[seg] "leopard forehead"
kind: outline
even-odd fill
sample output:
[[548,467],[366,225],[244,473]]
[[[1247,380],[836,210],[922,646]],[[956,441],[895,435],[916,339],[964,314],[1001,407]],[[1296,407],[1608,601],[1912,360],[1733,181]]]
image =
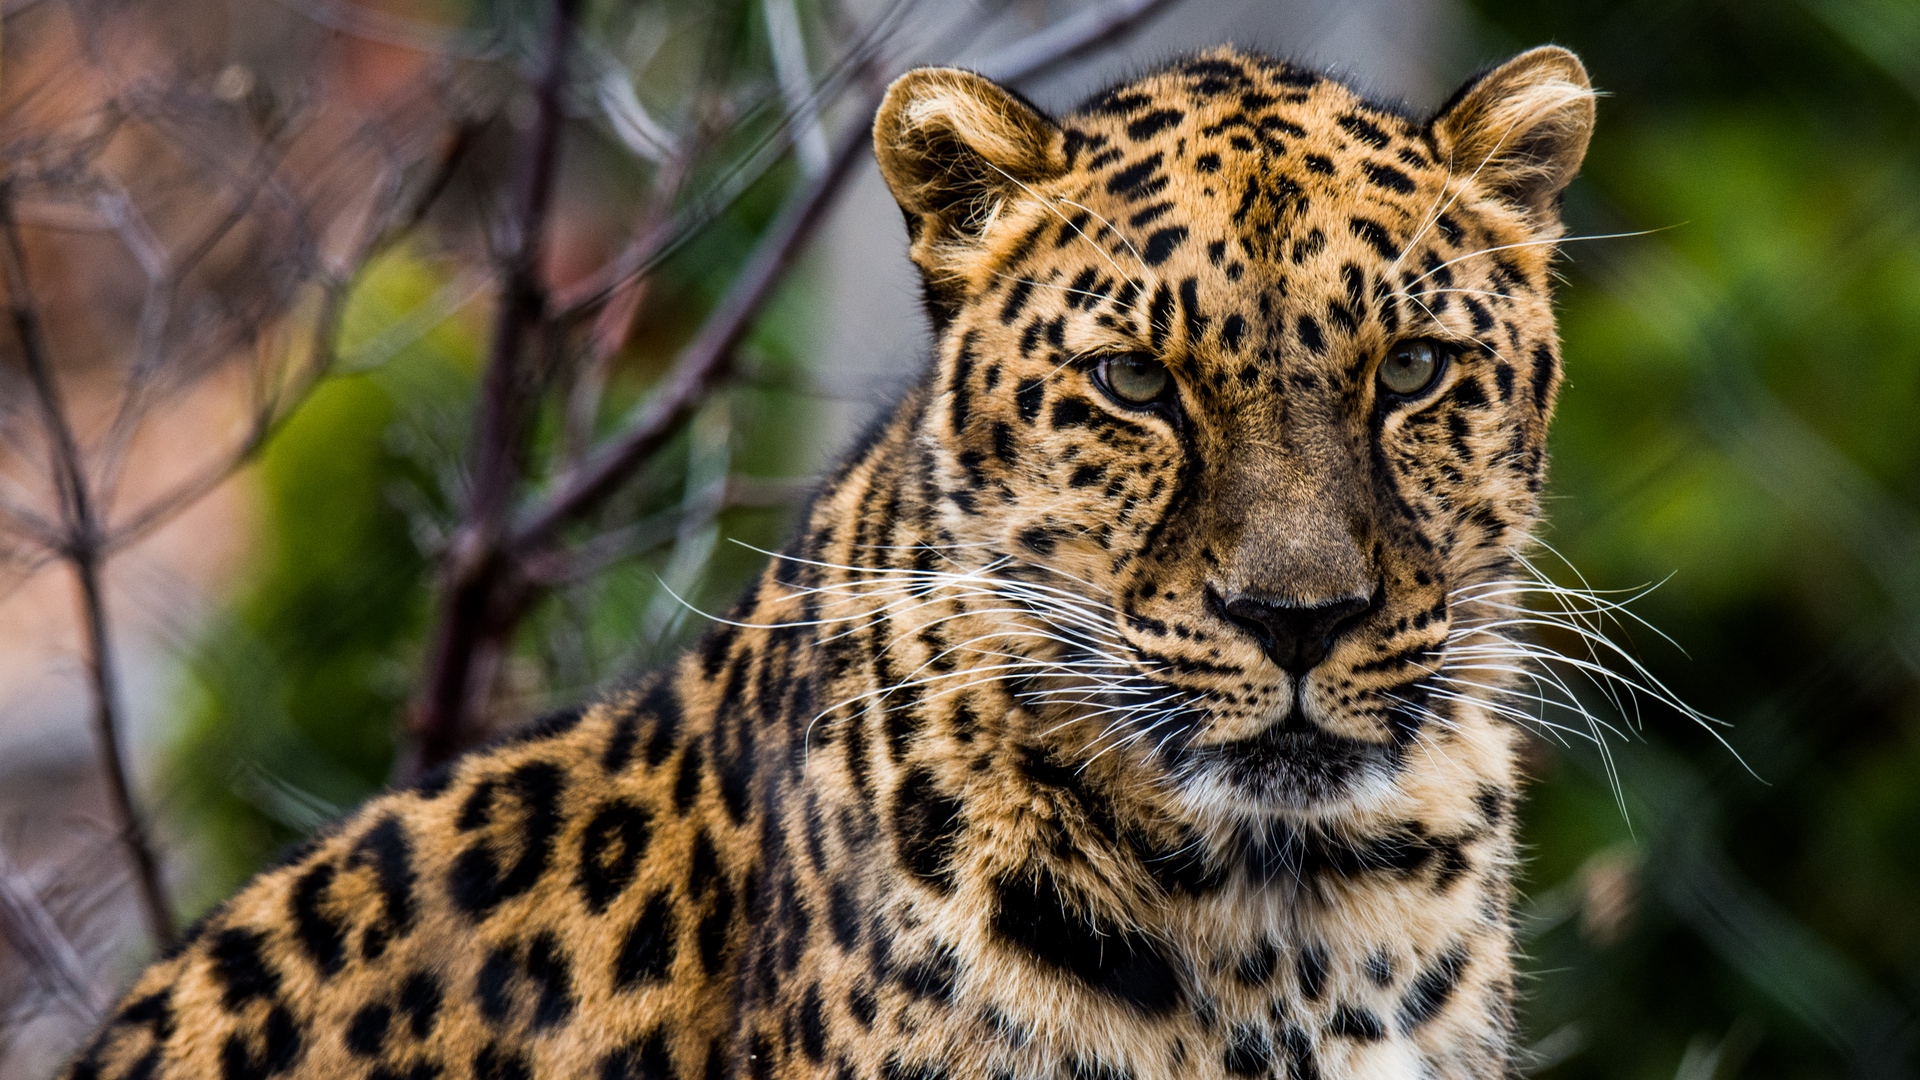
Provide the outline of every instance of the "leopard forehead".
[[[1508,335],[1552,336],[1544,279],[1552,237],[1533,237],[1524,216],[1475,188],[1472,163],[1454,162],[1426,124],[1365,99],[1335,79],[1293,65],[1225,48],[1098,94],[1061,121],[1064,170],[995,208],[996,220],[959,274],[967,280],[968,314],[1022,327],[1021,353],[1049,343],[1062,355],[1144,346],[1215,390],[1230,376],[1253,389],[1251,362],[1289,360],[1340,374],[1389,337],[1417,332],[1464,342],[1495,329],[1493,307],[1504,307]],[[1259,396],[1284,390],[1268,370]],[[1461,278],[1487,277],[1487,289],[1463,288]]]

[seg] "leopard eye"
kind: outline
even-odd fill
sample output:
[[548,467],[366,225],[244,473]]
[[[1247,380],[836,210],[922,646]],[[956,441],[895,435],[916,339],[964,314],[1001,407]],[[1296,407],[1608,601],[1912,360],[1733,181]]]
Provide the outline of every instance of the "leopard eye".
[[1377,377],[1381,386],[1388,392],[1405,397],[1415,396],[1430,388],[1437,379],[1444,366],[1445,354],[1439,343],[1426,339],[1415,339],[1397,343],[1389,348],[1378,369]]
[[1124,405],[1141,407],[1153,404],[1165,394],[1170,384],[1170,376],[1165,366],[1150,356],[1139,353],[1124,353],[1102,357],[1097,370],[1097,381],[1108,394]]

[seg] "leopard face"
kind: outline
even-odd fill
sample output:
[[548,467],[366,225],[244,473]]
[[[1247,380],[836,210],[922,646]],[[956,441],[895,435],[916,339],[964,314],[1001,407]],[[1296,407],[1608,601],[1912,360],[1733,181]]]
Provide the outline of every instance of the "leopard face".
[[1422,738],[1506,745],[1487,711],[1454,707],[1500,679],[1474,660],[1475,635],[1500,613],[1488,600],[1537,515],[1546,428],[1561,375],[1547,273],[1560,227],[1556,202],[1584,153],[1593,100],[1580,62],[1559,49],[1534,50],[1468,87],[1431,120],[1412,120],[1311,72],[1227,48],[1100,95],[1057,123],[976,75],[923,70],[896,83],[875,135],[883,168],[902,204],[942,345],[926,439],[937,466],[942,522],[964,550],[1003,553],[999,573],[1025,577],[1034,633],[1016,649],[1039,660],[1027,696],[1036,725],[1069,761],[1103,760],[1199,820],[1336,819],[1408,794],[1407,760]]

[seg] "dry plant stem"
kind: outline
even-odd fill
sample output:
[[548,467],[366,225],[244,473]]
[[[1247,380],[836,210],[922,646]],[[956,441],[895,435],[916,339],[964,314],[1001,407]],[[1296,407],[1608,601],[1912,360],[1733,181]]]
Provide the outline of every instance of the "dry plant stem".
[[530,340],[546,316],[546,295],[540,272],[563,119],[560,99],[579,0],[552,0],[537,92],[538,110],[520,159],[516,182],[513,230],[500,256],[502,287],[475,426],[472,481],[467,516],[447,558],[423,697],[414,717],[414,759],[407,772],[431,768],[458,752],[485,680],[478,677],[494,665],[475,660],[496,651],[514,619],[507,613],[517,571],[504,548],[512,506],[524,462],[532,381],[525,358]]
[[97,743],[122,839],[126,845],[149,926],[156,943],[171,940],[175,924],[145,820],[137,807],[128,780],[120,740],[121,722],[117,676],[100,575],[106,537],[94,508],[78,445],[61,401],[13,212],[11,192],[0,188],[0,264],[4,269],[12,323],[45,425],[60,499],[64,531],[60,555],[72,568],[79,586]]

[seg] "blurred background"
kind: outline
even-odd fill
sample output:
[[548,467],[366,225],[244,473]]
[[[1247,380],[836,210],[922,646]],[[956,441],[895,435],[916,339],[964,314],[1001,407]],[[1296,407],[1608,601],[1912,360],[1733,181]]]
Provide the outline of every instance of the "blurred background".
[[906,65],[957,62],[1008,77],[1050,109],[1179,51],[1226,41],[1318,63],[1424,113],[1474,70],[1541,41],[1573,47],[1607,95],[1586,170],[1570,191],[1561,303],[1569,378],[1557,423],[1542,570],[1633,601],[1613,637],[1679,698],[1730,726],[1712,730],[1655,703],[1586,702],[1617,729],[1606,742],[1534,740],[1524,833],[1524,1072],[1550,1078],[1912,1077],[1920,1043],[1920,9],[1912,0],[1101,0],[655,0],[649,4],[554,0],[6,0],[0,50],[0,268],[12,321],[0,340],[0,1080],[48,1076],[162,938],[306,833],[391,781],[665,656],[700,629],[686,607],[721,609],[783,535],[810,482],[919,369],[926,346],[900,220],[859,137],[878,88]]

